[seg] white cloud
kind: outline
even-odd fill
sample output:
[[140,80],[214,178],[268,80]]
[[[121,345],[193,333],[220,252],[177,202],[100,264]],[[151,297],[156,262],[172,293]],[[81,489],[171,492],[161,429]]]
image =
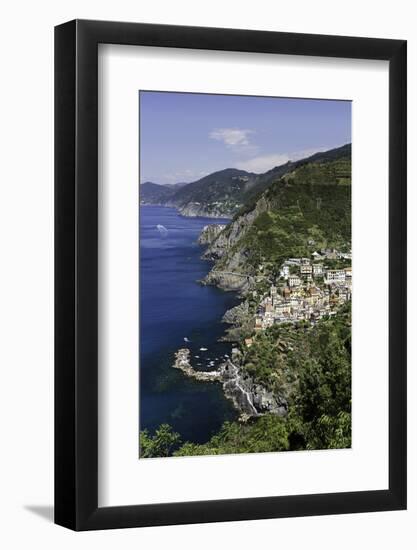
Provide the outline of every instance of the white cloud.
[[258,148],[256,146],[251,144],[250,141],[249,136],[255,132],[249,129],[229,128],[218,128],[211,131],[209,135],[210,138],[222,142],[229,148],[239,152],[246,151],[254,151]]

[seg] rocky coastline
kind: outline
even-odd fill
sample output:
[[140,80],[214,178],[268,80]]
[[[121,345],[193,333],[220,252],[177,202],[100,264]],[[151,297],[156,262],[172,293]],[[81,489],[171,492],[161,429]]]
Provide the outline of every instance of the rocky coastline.
[[194,369],[191,365],[190,359],[191,353],[188,348],[181,348],[176,352],[175,357],[175,361],[172,367],[180,370],[187,376],[195,379],[199,381],[221,381],[221,375],[219,371],[198,371]]
[[[210,260],[218,260],[229,254],[232,249],[248,232],[256,218],[262,213],[268,210],[270,206],[265,198],[261,197],[252,210],[240,216],[233,220],[228,225],[208,247],[204,252],[203,257]],[[227,260],[227,267],[236,268],[243,265],[245,261],[245,254],[230,254]]]
[[[256,382],[246,373],[241,369],[242,355],[238,348],[234,347],[232,351],[232,357],[224,360],[216,370],[204,371],[195,369],[191,363],[191,351],[187,348],[181,348],[176,352],[173,367],[181,371],[184,375],[197,381],[221,383],[225,396],[232,401],[235,407],[240,413],[240,420],[243,421],[266,414],[286,415],[288,406],[285,398],[275,395]],[[248,320],[253,317],[249,314],[247,301],[243,300],[240,304],[225,312],[222,322],[230,325],[222,341],[239,342],[247,329]],[[214,285],[224,290],[237,291],[243,296],[251,287],[251,278],[238,272],[223,272],[212,269],[202,283]],[[218,224],[204,226],[198,241],[199,245],[212,249],[220,250],[217,241],[222,240],[222,246],[226,246],[223,237],[229,226]],[[203,253],[203,259],[213,259],[210,255]]]
[[217,204],[211,205],[203,204],[196,202],[190,202],[183,204],[171,201],[167,201],[159,205],[168,207],[175,208],[181,216],[188,217],[198,217],[220,219],[227,219],[232,217],[233,213]]
[[205,246],[211,245],[213,242],[227,226],[223,224],[210,224],[205,226],[204,226],[202,230],[198,239],[198,244]]
[[237,291],[243,295],[250,291],[254,280],[253,274],[248,273],[248,264],[247,259],[250,252],[236,245],[246,234],[251,227],[255,219],[263,212],[267,211],[269,207],[268,202],[262,197],[257,203],[253,210],[241,215],[237,219],[233,220],[208,243],[202,255],[202,258],[216,263],[203,280],[204,284],[215,286],[226,291]]
[[250,280],[245,274],[229,272],[212,269],[201,282],[205,285],[214,286],[225,291],[233,291],[245,294],[250,288]]
[[[253,331],[254,324],[253,320],[253,316],[249,311],[249,304],[246,298],[253,286],[254,278],[250,276],[237,272],[236,273],[217,270],[214,266],[200,283],[204,285],[214,286],[222,290],[227,291],[237,292],[242,301],[236,306],[226,311],[222,318],[222,322],[229,325],[220,340],[226,342],[241,342],[243,338],[249,336]],[[201,244],[210,239],[205,236],[197,242]],[[212,242],[222,235],[222,231],[216,231],[217,235]],[[209,259],[203,254],[203,259]],[[210,242],[207,246],[211,246]]]
[[141,201],[139,206],[157,206],[176,209],[179,214],[184,217],[198,217],[218,219],[228,219],[232,217],[233,213],[226,210],[222,210],[218,207],[208,208],[204,205],[196,203],[188,203],[184,205],[180,205],[169,201],[158,203]]
[[182,216],[189,217],[195,217],[218,218],[228,218],[232,213],[223,210],[216,206],[209,208],[207,206],[197,203],[188,203],[184,205],[173,205],[179,212]]
[[211,382],[221,382],[226,397],[232,401],[235,407],[240,413],[240,420],[245,421],[253,417],[257,417],[267,413],[282,416],[287,415],[287,403],[284,398],[280,398],[273,394],[261,385],[254,383],[251,377],[241,372],[239,367],[240,353],[236,348],[233,350],[232,357],[221,364],[218,370],[206,372],[194,369],[191,364],[191,351],[187,348],[181,348],[176,352],[173,367],[180,370],[188,377],[198,381]]
[[229,325],[226,329],[224,336],[220,339],[225,342],[239,342],[253,333],[254,325],[253,315],[250,313],[248,301],[245,299],[238,305],[226,311],[222,318],[222,322]]

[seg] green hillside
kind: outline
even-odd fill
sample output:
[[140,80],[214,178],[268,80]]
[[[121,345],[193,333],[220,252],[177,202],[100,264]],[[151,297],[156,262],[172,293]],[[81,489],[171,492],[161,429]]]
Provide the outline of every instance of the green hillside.
[[288,415],[284,417],[269,414],[244,422],[226,422],[218,433],[205,444],[182,442],[179,434],[174,433],[168,425],[162,425],[153,437],[147,431],[141,434],[142,456],[187,456],[284,451],[289,450],[350,448],[351,441],[351,312],[349,302],[333,318],[325,320],[308,330],[301,324],[296,327],[275,326],[267,330],[251,349],[245,353],[243,366],[257,382],[271,386],[275,392],[282,392],[289,396]]
[[244,171],[231,168],[216,172],[185,186],[178,190],[172,198],[172,202],[179,207],[184,207],[191,204],[203,205],[209,210],[217,206],[224,213],[229,215],[237,211],[242,206],[242,197],[245,189],[249,186],[253,185],[256,175]]
[[[188,456],[312,449],[326,449],[347,448],[351,446],[351,299],[312,322],[306,318],[269,325],[257,331],[253,317],[260,314],[260,302],[274,283],[278,287],[286,284],[279,274],[282,263],[290,258],[310,258],[313,251],[336,248],[341,253],[351,249],[351,146],[343,147],[277,168],[266,175],[254,177],[250,187],[244,182],[233,189],[247,202],[208,247],[204,257],[215,261],[207,282],[227,289],[227,279],[231,273],[243,273],[242,299],[247,303],[247,314],[252,320],[233,339],[238,347],[237,359],[233,359],[242,374],[241,380],[250,380],[253,385],[263,388],[286,403],[286,414],[282,416],[268,413],[245,421],[226,422],[218,433],[203,445],[184,441],[165,424],[153,434],[143,433],[141,441],[143,456]],[[210,193],[218,188],[211,181],[204,191],[205,201],[211,197]],[[204,192],[195,186],[193,200]],[[329,257],[324,263],[345,261]]]
[[350,247],[351,231],[351,202],[350,187],[345,185],[336,185],[330,186],[326,183],[291,183],[281,180],[265,193],[265,197],[271,207],[257,217],[249,231],[237,245],[247,252],[246,260],[252,268],[263,262],[269,262],[277,265],[289,257],[297,257],[308,256],[315,250],[326,247],[346,250]]
[[351,152],[351,143],[328,151],[316,153],[306,158],[293,162],[288,162],[282,166],[276,167],[264,174],[258,176],[257,184],[251,189],[246,192],[245,197],[244,204],[236,216],[251,210],[262,195],[271,184],[286,176],[291,181],[296,184],[296,181],[292,181],[296,172],[300,175],[305,174],[305,182],[314,183],[313,179],[308,176],[308,170],[315,171],[323,171],[323,167],[334,162],[340,163],[338,175],[334,178],[328,173],[329,177],[322,183],[335,183],[339,177],[343,180],[343,174],[350,176]]
[[163,204],[171,197],[175,194],[177,188],[162,185],[151,182],[145,182],[139,186],[139,199],[141,204]]
[[319,248],[335,248],[346,252],[351,246],[351,165],[350,155],[343,157],[325,162],[307,162],[288,172],[275,182],[254,201],[249,203],[235,215],[234,220],[218,238],[226,244],[216,268],[224,269],[232,259],[236,269],[236,257],[239,257],[240,271],[254,274],[260,264],[264,264],[275,272],[286,258],[308,256]]
[[[262,174],[256,174],[233,168],[225,169],[208,175],[196,181],[180,186],[162,186],[148,182],[140,186],[142,197],[140,202],[148,204],[164,204],[177,207],[186,216],[203,215],[218,217],[224,216],[229,217],[238,215],[251,209],[266,190],[275,182],[285,177],[289,180],[296,178],[293,183],[299,183],[297,178],[314,183],[320,182],[324,184],[337,182],[341,184],[349,183],[349,167],[346,163],[350,159],[351,145],[347,144],[341,147],[324,152],[317,153],[307,158],[283,164],[272,169]],[[345,158],[345,163],[340,160]]]

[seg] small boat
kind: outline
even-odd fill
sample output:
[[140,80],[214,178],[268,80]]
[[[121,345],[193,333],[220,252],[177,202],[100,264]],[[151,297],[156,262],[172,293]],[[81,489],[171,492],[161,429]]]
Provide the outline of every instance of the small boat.
[[185,342],[189,343],[191,341],[186,337],[183,338]]
[[202,347],[201,346],[200,351],[208,351],[208,349],[204,347]]
[[195,355],[195,358],[199,359],[200,357],[197,355]]

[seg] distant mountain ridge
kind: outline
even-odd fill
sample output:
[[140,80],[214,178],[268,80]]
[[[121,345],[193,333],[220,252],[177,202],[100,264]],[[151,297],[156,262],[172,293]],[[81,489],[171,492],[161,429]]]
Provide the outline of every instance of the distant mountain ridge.
[[172,196],[174,195],[177,190],[176,188],[170,188],[166,186],[147,181],[140,185],[140,198],[141,204],[162,204]]
[[275,181],[292,172],[305,164],[329,162],[344,157],[351,157],[351,143],[340,147],[323,152],[319,152],[305,158],[278,166],[262,174],[258,174],[234,168],[229,168],[215,172],[189,184],[167,186],[149,182],[140,185],[140,204],[157,204],[176,207],[182,215],[193,217],[197,216],[218,218],[225,217],[233,217],[244,207],[255,202],[258,197]]

